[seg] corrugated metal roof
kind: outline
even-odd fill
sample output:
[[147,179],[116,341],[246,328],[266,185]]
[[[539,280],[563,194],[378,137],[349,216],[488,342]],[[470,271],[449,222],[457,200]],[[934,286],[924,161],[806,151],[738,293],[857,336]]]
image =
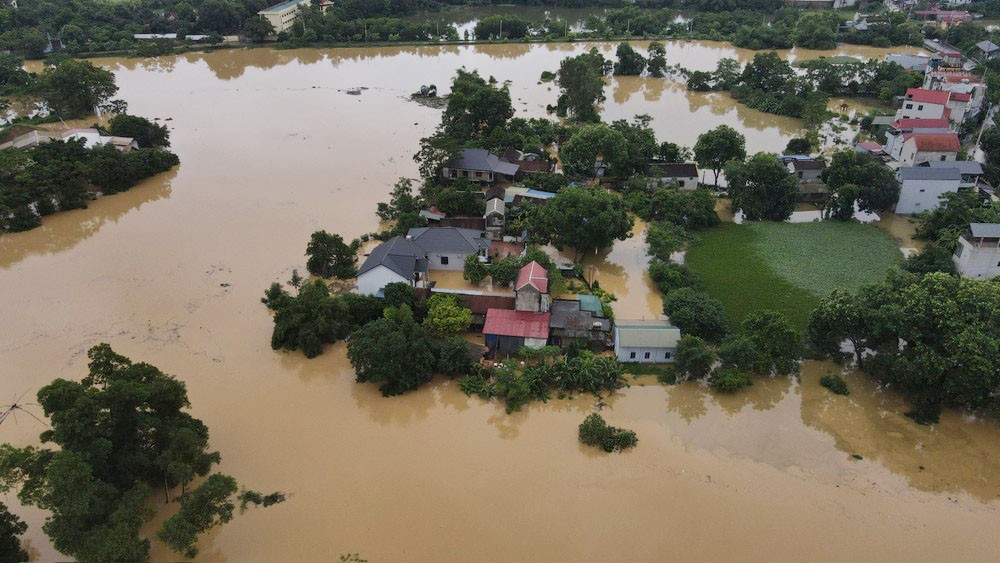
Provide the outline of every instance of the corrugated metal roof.
[[583,310],[589,311],[599,315],[603,314],[603,308],[600,300],[596,295],[578,294],[577,293],[576,298],[580,303],[580,308]]
[[487,312],[483,331],[484,335],[492,335],[518,337],[537,339],[547,339],[549,334],[550,313],[537,313],[490,308]]
[[980,175],[984,173],[981,163],[974,161],[931,161],[927,164],[932,168],[938,168],[942,169],[953,168],[959,170],[960,173],[964,175]]
[[970,226],[970,231],[974,237],[985,238],[1000,238],[1000,223],[972,223]]
[[667,321],[626,321],[616,322],[616,339],[619,345],[623,347],[658,348],[675,348],[681,337],[680,329],[674,327]]
[[497,213],[503,215],[505,215],[506,205],[502,198],[493,198],[488,200],[485,213],[488,215],[492,213]]
[[901,180],[952,180],[956,181],[961,180],[961,174],[957,168],[935,168],[920,166],[915,167],[908,167],[900,168],[898,172]]

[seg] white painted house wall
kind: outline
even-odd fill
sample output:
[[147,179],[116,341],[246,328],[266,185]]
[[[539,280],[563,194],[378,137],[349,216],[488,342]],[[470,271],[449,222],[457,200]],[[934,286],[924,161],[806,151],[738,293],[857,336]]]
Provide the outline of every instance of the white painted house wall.
[[938,119],[944,117],[945,105],[923,102],[918,102],[910,100],[904,100],[903,104],[897,111],[895,118],[898,119],[912,118],[923,119]]
[[970,278],[988,279],[1000,275],[1000,247],[995,246],[987,247],[977,247],[973,245],[963,237],[960,237],[953,258],[956,268],[960,275]]
[[917,151],[915,138],[912,137],[904,142],[900,156],[897,160],[899,160],[902,166],[915,166],[923,162],[942,161],[955,161],[957,158],[957,152],[949,151]]
[[940,203],[939,198],[942,194],[950,192],[957,192],[960,184],[960,180],[902,180],[900,195],[895,212],[899,214],[913,214],[935,209]]
[[[467,253],[428,253],[428,270],[463,270],[465,261],[467,257],[471,252]],[[444,258],[447,258],[447,264],[444,264]]]
[[361,295],[375,295],[389,283],[401,282],[412,283],[412,281],[405,278],[383,265],[380,265],[358,276],[358,293]]

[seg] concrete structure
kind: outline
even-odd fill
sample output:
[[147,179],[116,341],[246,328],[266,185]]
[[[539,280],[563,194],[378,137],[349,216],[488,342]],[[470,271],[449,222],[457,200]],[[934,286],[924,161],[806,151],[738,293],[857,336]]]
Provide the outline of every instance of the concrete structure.
[[102,135],[97,129],[89,128],[76,128],[63,131],[34,130],[16,137],[10,141],[0,144],[0,150],[11,148],[28,148],[55,140],[67,141],[72,140],[82,140],[85,148],[90,149],[107,144],[111,144],[123,152],[129,152],[139,148],[137,141],[133,138]]
[[382,291],[387,284],[397,282],[403,282],[415,286],[421,280],[426,279],[426,274],[428,270],[428,263],[425,252],[405,237],[397,236],[381,244],[372,251],[358,270],[358,292],[362,295],[373,295],[380,296]]
[[973,161],[959,161],[943,161],[929,162],[926,165],[932,168],[949,169],[957,169],[961,175],[960,190],[969,189],[979,190],[980,185],[980,181],[984,173],[982,166],[979,162]]
[[679,329],[670,325],[668,321],[662,320],[622,320],[616,322],[614,348],[617,359],[622,362],[641,363],[673,363],[675,359],[676,348],[682,334]]
[[932,58],[928,56],[913,55],[905,54],[891,54],[886,56],[885,60],[888,62],[893,62],[900,65],[905,69],[912,72],[918,72],[922,73],[927,71],[932,65]]
[[543,313],[549,311],[548,276],[547,270],[536,261],[532,261],[521,268],[518,274],[515,284],[515,310],[520,311]]
[[481,231],[451,227],[423,227],[410,229],[407,236],[426,256],[429,270],[463,270],[466,258],[470,255],[476,255],[485,262],[489,246],[489,242]]
[[796,175],[800,184],[807,183],[814,183],[822,181],[820,177],[823,171],[826,167],[826,162],[821,159],[799,160],[793,160],[788,162],[786,166],[792,174]]
[[941,91],[928,90],[920,88],[911,88],[906,91],[901,107],[897,110],[896,119],[930,119],[947,118],[946,110],[949,97],[949,93]]
[[1000,276],[1000,223],[971,223],[968,229],[958,240],[958,244],[952,258],[958,273],[965,277],[987,279]]
[[487,312],[483,330],[485,344],[487,348],[487,357],[493,358],[513,355],[523,346],[536,349],[542,348],[547,344],[549,333],[550,314],[521,311],[498,309],[491,308]]
[[987,39],[976,44],[976,48],[981,58],[988,60],[1000,56],[1000,47]]
[[900,195],[894,211],[898,214],[912,214],[935,209],[940,203],[939,199],[942,194],[950,192],[958,192],[962,179],[959,169],[953,168],[910,167],[899,169],[897,174],[901,185]]
[[909,133],[903,135],[903,142],[898,161],[901,166],[915,166],[925,162],[938,161],[957,161],[957,154],[960,149],[960,143],[956,134],[952,133],[939,134],[935,133]]
[[943,134],[951,132],[950,123],[947,119],[941,118],[939,119],[897,119],[888,124],[886,128],[886,142],[884,147],[885,153],[895,159],[900,161],[903,148],[904,137],[909,134],[918,133]]
[[442,170],[442,176],[451,179],[464,178],[474,182],[491,183],[498,180],[512,181],[518,172],[519,165],[501,161],[497,156],[483,149],[461,149],[458,157],[448,162]]
[[612,322],[599,312],[593,311],[588,300],[580,300],[579,297],[595,297],[593,296],[577,296],[577,299],[557,299],[552,301],[551,308],[549,343],[553,345],[565,347],[575,340],[582,339],[599,348],[605,348],[612,345]]
[[506,204],[504,200],[505,190],[498,188],[493,188],[486,193],[486,207],[484,217],[487,236],[492,240],[501,240],[504,232],[506,215]]
[[311,6],[313,0],[288,0],[264,9],[258,12],[259,16],[268,20],[273,26],[276,33],[288,31],[292,26],[298,17],[300,8],[304,9]]
[[680,189],[688,191],[696,189],[698,185],[698,171],[695,163],[664,163],[652,162],[649,167],[649,171],[647,175],[648,188],[653,189],[669,185],[675,185]]

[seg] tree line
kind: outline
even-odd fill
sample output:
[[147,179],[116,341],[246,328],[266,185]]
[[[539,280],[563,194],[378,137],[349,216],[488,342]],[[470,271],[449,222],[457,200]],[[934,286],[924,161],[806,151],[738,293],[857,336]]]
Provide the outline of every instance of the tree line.
[[108,133],[115,135],[134,134],[145,143],[157,143],[129,152],[123,152],[111,144],[85,148],[83,139],[62,141],[54,140],[24,149],[13,148],[0,151],[0,231],[22,231],[34,228],[41,224],[41,218],[54,212],[85,207],[97,192],[107,195],[127,190],[146,178],[167,171],[180,163],[177,156],[161,147],[169,143],[166,129],[145,119],[121,114],[112,119]]

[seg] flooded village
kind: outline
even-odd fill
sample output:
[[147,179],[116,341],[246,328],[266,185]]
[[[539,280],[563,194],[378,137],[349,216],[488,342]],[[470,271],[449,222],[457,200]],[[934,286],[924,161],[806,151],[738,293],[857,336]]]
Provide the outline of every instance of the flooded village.
[[[88,351],[102,342],[183,382],[193,415],[209,429],[211,449],[222,453],[217,467],[248,489],[281,491],[284,501],[210,528],[197,538],[197,561],[658,560],[995,560],[1000,554],[994,531],[1000,518],[1000,422],[990,410],[944,406],[935,424],[915,423],[912,397],[858,369],[850,346],[836,363],[821,353],[797,354],[791,376],[780,366],[753,375],[752,385],[730,393],[674,367],[683,331],[664,310],[664,284],[651,277],[651,263],[685,266],[705,280],[697,288],[725,305],[725,330],[740,334],[744,314],[773,304],[805,342],[811,313],[834,288],[854,294],[931,246],[913,213],[934,208],[940,194],[971,190],[991,198],[985,161],[959,160],[975,153],[978,132],[958,147],[959,115],[969,110],[974,75],[946,64],[902,92],[895,104],[868,97],[830,96],[813,146],[789,153],[789,142],[811,133],[803,119],[753,109],[732,90],[693,91],[684,74],[603,75],[599,118],[604,125],[645,115],[658,155],[641,163],[641,188],[617,176],[603,153],[586,174],[570,174],[573,115],[558,117],[559,81],[542,79],[568,59],[595,51],[615,63],[622,41],[223,49],[140,57],[96,57],[89,62],[112,73],[129,112],[165,126],[179,165],[74,209],[46,215],[33,230],[0,233],[1,312],[0,394],[25,410],[0,423],[3,444],[40,447],[39,434],[53,427],[32,398],[57,377],[78,382],[88,374]],[[484,383],[546,365],[579,345],[624,367],[621,382],[594,394],[555,386],[551,396],[512,409],[512,391],[485,399],[466,388],[466,377],[435,374],[410,391],[385,398],[375,377],[361,384],[359,341],[378,341],[366,328],[382,321],[403,323],[426,317],[436,295],[470,308],[471,321],[447,335],[465,340]],[[318,230],[356,241],[356,274],[321,283],[335,299],[395,301],[393,283],[414,288],[417,301],[391,307],[328,341],[315,357],[271,343],[282,305],[260,303],[269,284],[279,282],[293,301],[316,277],[294,288],[286,281],[307,271],[306,245]],[[487,89],[508,91],[513,119],[544,119],[572,126],[541,151],[455,146],[438,156],[431,195],[414,154],[441,129],[458,71],[476,72]],[[870,158],[899,182],[899,203],[873,211],[851,198],[844,223],[829,218],[841,192],[830,187],[829,202],[796,197],[786,221],[768,221],[735,186],[754,185],[754,154],[773,154],[788,182],[799,195],[828,184],[839,151]],[[574,193],[629,217],[605,245],[561,245],[563,211],[546,216],[536,210]],[[660,142],[690,149],[723,125],[743,135],[745,169],[726,165],[717,190],[713,170],[690,154],[668,161],[659,158]],[[711,75],[726,58],[747,66],[761,53],[713,40],[662,40],[667,63]],[[943,60],[949,53],[916,46],[877,47],[840,43],[833,50],[779,49],[778,57],[795,65],[824,58]],[[34,562],[67,559],[42,528],[51,511],[22,501],[14,489],[0,499],[28,525],[20,543]],[[181,506],[160,486],[145,501],[155,514],[140,527],[153,562],[181,559],[157,534]],[[581,422],[593,412],[638,436],[638,446],[615,454],[578,442]],[[680,192],[689,208],[679,241],[657,255],[650,232],[669,222],[656,190]],[[442,213],[440,193],[468,183],[481,214]],[[979,223],[958,235],[968,261],[994,234],[995,223]],[[411,179],[420,217],[383,210],[398,206],[398,180]],[[64,136],[107,125],[108,115],[44,125]],[[819,253],[852,265],[851,271],[824,270],[820,281],[809,265]],[[574,178],[550,193],[528,177],[537,173]],[[417,103],[411,95],[423,85],[435,85],[441,104]],[[714,264],[755,252],[768,267]],[[851,393],[833,394],[819,380],[838,374]],[[693,217],[707,208],[715,223],[701,228]],[[650,59],[650,40],[625,43]],[[709,328],[703,328],[708,348],[723,355]],[[883,175],[868,168],[843,184]],[[510,254],[513,272],[492,267]],[[41,62],[27,61],[26,70],[43,73]],[[482,276],[469,275],[474,262],[487,268]],[[976,107],[991,124],[990,106]]]

